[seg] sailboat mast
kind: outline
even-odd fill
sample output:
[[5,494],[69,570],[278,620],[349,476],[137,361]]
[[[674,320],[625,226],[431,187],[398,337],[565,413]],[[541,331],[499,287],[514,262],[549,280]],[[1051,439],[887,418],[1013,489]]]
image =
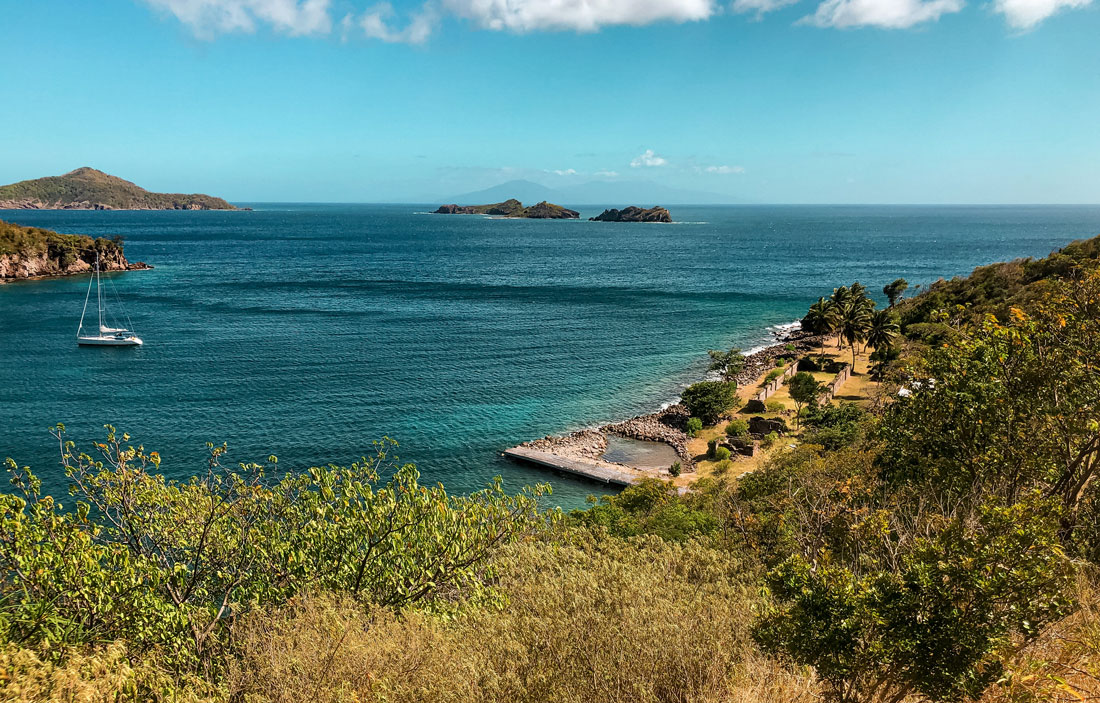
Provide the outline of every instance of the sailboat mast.
[[103,306],[100,282],[100,263],[99,254],[97,250],[96,267],[96,278],[97,292],[99,327],[96,334],[102,334],[103,322]]

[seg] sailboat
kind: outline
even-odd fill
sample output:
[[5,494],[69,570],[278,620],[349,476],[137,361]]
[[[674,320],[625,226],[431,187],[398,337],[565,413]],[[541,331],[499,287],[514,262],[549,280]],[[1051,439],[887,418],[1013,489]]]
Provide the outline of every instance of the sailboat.
[[[105,316],[106,312],[100,278],[100,259],[97,251],[94,279],[89,278],[89,285],[77,335],[78,345],[93,346],[136,346],[144,344],[130,329],[122,327],[113,327],[105,324]],[[98,334],[87,333],[84,329],[84,322],[90,297],[91,286],[93,279],[96,285],[98,317]],[[132,327],[128,315],[127,324]]]

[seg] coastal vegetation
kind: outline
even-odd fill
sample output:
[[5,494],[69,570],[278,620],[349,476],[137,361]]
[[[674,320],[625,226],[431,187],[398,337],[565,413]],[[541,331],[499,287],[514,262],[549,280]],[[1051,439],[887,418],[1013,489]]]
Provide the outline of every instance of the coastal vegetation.
[[[84,455],[55,430],[72,493],[68,500],[43,495],[34,472],[8,460],[13,489],[0,499],[0,690],[11,700],[372,701],[828,701],[848,703],[1082,701],[1100,697],[1100,394],[1100,278],[1095,242],[1071,245],[1046,260],[1017,264],[1020,284],[1001,294],[980,272],[896,301],[882,321],[859,284],[839,288],[807,313],[807,330],[824,336],[781,351],[793,373],[768,401],[779,405],[758,414],[741,414],[739,391],[757,393],[756,384],[719,380],[692,385],[683,399],[711,456],[688,491],[653,477],[566,515],[544,508],[542,488],[511,497],[497,484],[465,497],[421,485],[416,470],[395,460],[388,440],[355,465],[278,473],[276,459],[226,469],[226,447],[212,446],[206,472],[182,483],[161,476],[160,457],[109,428],[106,440]],[[823,392],[820,384],[850,372],[859,403]],[[733,451],[758,442],[769,450],[750,458]],[[872,381],[869,358],[884,351],[883,369]],[[932,344],[924,324],[952,330]]]
[[124,270],[132,268],[147,268],[143,263],[132,264],[124,258],[122,238],[93,238],[88,236],[62,234],[46,229],[22,226],[0,220],[0,279],[22,278],[43,275],[55,275],[87,271],[94,266],[98,256],[102,270]]
[[223,199],[202,194],[153,193],[122,179],[88,167],[81,167],[63,175],[27,180],[0,186],[0,209],[91,209],[95,210],[114,209],[166,210],[233,210],[237,209]]
[[579,219],[579,212],[543,201],[534,205],[525,207],[519,200],[510,199],[500,203],[481,205],[461,205],[453,204],[440,206],[433,214],[477,214],[511,218],[546,219]]

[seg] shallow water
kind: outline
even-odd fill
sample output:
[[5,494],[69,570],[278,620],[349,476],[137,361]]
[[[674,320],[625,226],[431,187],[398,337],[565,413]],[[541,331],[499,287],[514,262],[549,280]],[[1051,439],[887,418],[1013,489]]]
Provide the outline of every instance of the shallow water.
[[607,447],[601,457],[608,461],[624,464],[642,469],[667,469],[680,460],[676,452],[670,445],[659,442],[645,441],[622,437],[615,435],[609,435]]
[[[384,434],[401,440],[401,458],[417,462],[425,478],[459,491],[475,490],[499,473],[510,489],[539,480],[553,483],[557,502],[571,507],[606,488],[502,460],[500,450],[524,440],[630,417],[669,402],[705,369],[707,348],[756,346],[768,340],[765,328],[794,321],[817,296],[857,279],[876,291],[899,275],[915,283],[969,272],[977,264],[1021,256],[1041,256],[1071,240],[1100,233],[1100,207],[678,207],[671,211],[683,224],[659,225],[494,219],[422,214],[426,205],[257,205],[255,212],[150,212],[0,211],[0,219],[76,233],[125,236],[127,256],[157,268],[111,276],[146,344],[137,349],[77,348],[74,338],[87,284],[86,276],[0,284],[0,454],[37,468],[54,491],[61,486],[47,426],[62,420],[80,443],[98,439],[109,421],[164,457],[163,470],[179,478],[203,469],[206,441],[228,442],[232,461],[252,461],[277,453],[282,468],[355,460]],[[603,208],[578,208],[588,218]]]

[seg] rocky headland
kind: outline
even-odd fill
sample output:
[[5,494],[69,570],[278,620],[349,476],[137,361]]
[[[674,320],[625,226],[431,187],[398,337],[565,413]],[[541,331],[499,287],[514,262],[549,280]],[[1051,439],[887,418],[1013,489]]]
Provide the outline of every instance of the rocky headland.
[[121,241],[117,239],[94,238],[82,235],[67,235],[39,228],[27,227],[0,221],[0,280],[10,280],[40,277],[78,274],[93,270],[98,256],[101,271],[139,270],[153,268],[142,262],[130,262],[125,258]]
[[22,181],[0,187],[0,209],[126,210],[238,210],[224,199],[202,194],[151,193],[133,183],[88,167],[82,167],[63,175]]
[[452,204],[440,206],[433,214],[474,214],[514,218],[545,219],[579,219],[579,212],[543,201],[533,206],[525,207],[519,200],[510,199],[500,203],[480,205],[462,205]]
[[656,206],[651,208],[645,209],[635,206],[630,206],[621,210],[617,209],[607,209],[598,216],[590,218],[590,221],[623,222],[647,222],[672,223],[670,212],[665,208]]

